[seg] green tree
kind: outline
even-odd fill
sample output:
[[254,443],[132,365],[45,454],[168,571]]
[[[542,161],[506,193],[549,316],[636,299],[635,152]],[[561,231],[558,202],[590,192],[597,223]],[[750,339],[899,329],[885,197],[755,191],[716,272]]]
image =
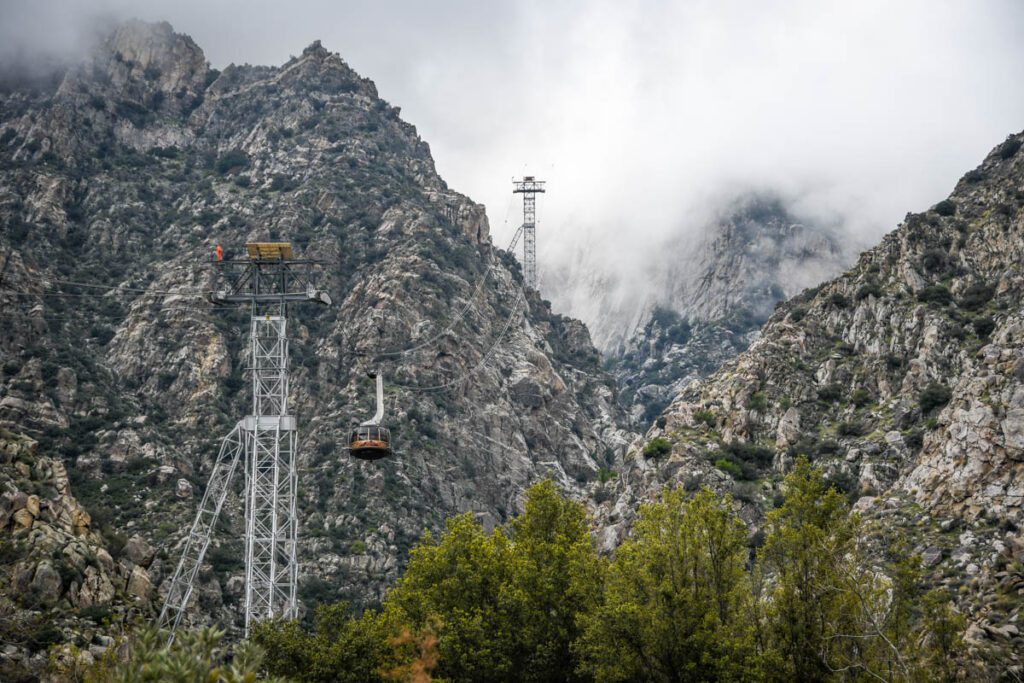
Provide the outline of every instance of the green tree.
[[957,680],[958,661],[964,652],[963,635],[966,623],[966,618],[954,610],[947,594],[940,589],[934,589],[924,594],[921,600],[923,614],[920,631],[920,646],[918,652],[918,671],[924,674],[919,676],[919,680],[930,680],[952,681]]
[[520,681],[575,681],[578,662],[570,647],[580,634],[576,615],[590,610],[596,605],[603,578],[603,567],[590,536],[588,518],[584,506],[561,497],[551,480],[533,486],[527,493],[525,511],[510,524],[513,547],[513,564],[512,583],[519,605],[517,617],[521,621],[520,644],[523,652],[518,667]]
[[759,557],[759,577],[769,580],[763,596],[763,613],[768,622],[761,630],[767,657],[775,662],[780,680],[818,681],[838,672],[854,678],[860,674],[885,678],[905,678],[911,674],[899,646],[905,644],[909,620],[908,606],[913,594],[913,578],[908,566],[897,567],[894,580],[873,568],[857,542],[862,533],[858,516],[849,514],[843,495],[827,484],[822,473],[801,457],[785,481],[785,504],[768,514],[766,540]]
[[760,554],[760,564],[765,570],[762,575],[770,575],[775,585],[764,596],[766,603],[765,614],[769,621],[766,646],[777,649],[783,669],[780,677],[798,681],[824,680],[830,670],[823,657],[829,635],[833,630],[829,620],[838,615],[842,605],[831,561],[833,550],[842,551],[852,546],[853,537],[841,496],[827,486],[820,471],[813,469],[805,459],[800,459],[785,481],[786,493],[783,505],[770,513],[767,522],[768,533]]
[[352,617],[345,602],[317,606],[312,633],[304,630],[298,621],[265,621],[256,623],[251,640],[266,651],[265,664],[267,671],[274,675],[311,682],[368,683],[381,680],[379,673],[394,654],[388,651],[388,626],[377,613],[368,610],[358,619]]
[[601,583],[601,564],[589,534],[588,519],[582,505],[563,499],[551,482],[542,482],[527,490],[525,511],[507,527],[489,534],[468,514],[450,519],[443,537],[435,544],[428,533],[423,543],[412,551],[404,577],[385,599],[385,616],[417,630],[438,622],[438,676],[459,681],[572,681],[577,664],[570,646],[578,635],[577,614],[596,602]]
[[417,630],[436,620],[440,625],[438,649],[440,655],[439,676],[461,681],[513,680],[516,672],[513,658],[517,636],[516,597],[511,590],[512,562],[511,541],[501,529],[490,534],[468,513],[448,520],[445,532],[437,543],[428,532],[420,545],[413,549],[404,576],[385,599],[385,615],[396,622]]
[[580,616],[585,632],[576,645],[583,658],[583,669],[600,681],[652,680],[657,681],[731,680],[757,678],[750,604],[750,589],[746,567],[746,527],[733,511],[731,497],[721,499],[706,488],[688,501],[682,489],[665,490],[659,503],[643,505],[631,539],[620,546],[608,571],[603,600],[597,608]]

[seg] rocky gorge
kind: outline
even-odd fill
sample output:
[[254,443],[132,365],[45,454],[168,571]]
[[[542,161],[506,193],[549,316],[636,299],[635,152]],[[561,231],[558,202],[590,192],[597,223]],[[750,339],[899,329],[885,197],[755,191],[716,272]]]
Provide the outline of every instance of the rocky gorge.
[[[0,678],[31,680],[50,664],[99,657],[124,629],[155,617],[222,436],[246,413],[247,311],[213,308],[205,298],[219,281],[211,262],[218,243],[237,256],[248,240],[289,240],[300,255],[324,261],[317,283],[335,299],[328,308],[296,307],[291,325],[291,396],[300,431],[301,599],[306,606],[339,600],[373,606],[398,577],[412,544],[453,514],[467,512],[491,529],[519,511],[528,485],[547,478],[595,514],[598,546],[609,554],[628,536],[638,505],[670,486],[732,493],[757,548],[759,524],[778,501],[783,477],[799,456],[819,464],[868,524],[881,566],[897,535],[923,560],[931,582],[955,595],[978,657],[1019,676],[1019,621],[1024,593],[1024,384],[1021,256],[1024,249],[1024,133],[1008,137],[948,197],[905,221],[852,265],[838,242],[764,197],[740,205],[708,231],[696,260],[666,279],[664,305],[644,308],[618,366],[607,370],[585,324],[557,313],[536,291],[525,291],[518,262],[492,242],[484,208],[448,186],[435,169],[428,145],[373,86],[317,41],[280,67],[237,65],[212,70],[198,44],[164,24],[122,23],[83,60],[34,81],[0,84],[0,622]],[[236,628],[243,583],[240,494],[230,494],[187,621]],[[354,462],[342,449],[349,428],[372,413],[371,370],[385,373],[387,421],[395,436],[398,457],[378,463]]]

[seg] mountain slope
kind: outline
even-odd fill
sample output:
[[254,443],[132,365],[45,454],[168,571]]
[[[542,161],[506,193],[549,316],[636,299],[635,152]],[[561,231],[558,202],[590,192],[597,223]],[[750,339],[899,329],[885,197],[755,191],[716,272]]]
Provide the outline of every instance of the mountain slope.
[[800,221],[781,198],[768,193],[742,195],[730,201],[717,217],[707,223],[697,239],[677,237],[659,252],[666,263],[651,263],[650,277],[659,283],[652,300],[640,309],[636,324],[612,352],[612,370],[622,387],[621,397],[635,418],[646,427],[691,380],[706,376],[751,344],[777,303],[837,273],[849,262],[845,240],[837,230]]
[[[216,243],[237,254],[247,240],[291,240],[300,255],[327,261],[318,281],[336,302],[328,309],[296,308],[292,325],[292,402],[300,430],[303,596],[373,602],[395,576],[411,542],[455,512],[469,511],[495,524],[517,509],[527,484],[548,476],[579,497],[596,486],[597,473],[630,439],[620,428],[612,380],[602,372],[584,325],[553,313],[534,293],[521,297],[522,278],[514,258],[491,247],[484,208],[450,189],[437,174],[427,145],[372,86],[316,42],[282,67],[228,66],[221,74],[207,66],[200,48],[166,24],[131,22],[117,28],[86,62],[69,67],[56,90],[14,89],[0,99],[0,245],[3,373],[0,425],[38,439],[40,452],[64,460],[76,493],[88,510],[105,509],[104,536],[132,529],[160,549],[147,574],[155,587],[173,570],[182,529],[190,522],[219,440],[249,408],[244,378],[247,312],[211,310],[202,295],[215,285],[210,261]],[[236,612],[241,578],[240,501],[231,500],[197,607],[228,622]],[[380,367],[388,382],[388,416],[400,453],[378,464],[354,462],[342,451],[348,428],[372,412],[368,371]],[[452,383],[442,391],[418,389]]]
[[979,167],[965,175],[948,198],[921,214],[912,214],[842,276],[799,295],[778,308],[749,349],[707,379],[688,385],[637,446],[661,436],[672,442],[669,454],[647,458],[635,447],[627,458],[612,501],[604,506],[608,543],[613,543],[626,527],[637,500],[651,496],[666,483],[711,482],[721,490],[732,490],[743,503],[745,517],[755,524],[777,494],[780,477],[794,457],[806,456],[825,467],[866,516],[899,533],[923,556],[935,582],[958,590],[962,608],[975,620],[969,635],[974,640],[992,639],[1010,649],[1019,641],[1014,624],[1021,612],[1024,508],[1024,365],[1021,360],[1024,235],[1024,135],[1015,135],[994,149]]

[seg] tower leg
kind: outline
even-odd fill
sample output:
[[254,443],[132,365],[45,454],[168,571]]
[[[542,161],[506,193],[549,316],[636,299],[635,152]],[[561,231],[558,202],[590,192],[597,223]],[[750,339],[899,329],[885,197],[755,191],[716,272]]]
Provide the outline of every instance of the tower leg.
[[185,612],[194,588],[195,581],[209,545],[211,537],[246,442],[242,423],[238,423],[223,440],[208,483],[194,521],[186,538],[183,553],[172,578],[165,602],[160,614],[159,622],[160,628],[169,630],[171,640]]
[[525,283],[528,288],[536,290],[537,286],[536,249],[536,234],[534,224],[527,224],[524,228],[523,234],[524,244],[524,277]]
[[297,562],[296,558],[298,522],[296,514],[297,473],[295,468],[296,436],[293,417],[280,418],[281,425],[274,424],[279,418],[248,418],[259,424],[246,433],[246,452],[248,479],[246,514],[247,533],[246,558],[245,626],[247,636],[255,621],[276,617],[293,618],[297,611]]
[[298,522],[296,512],[297,494],[296,450],[297,444],[296,420],[288,414],[288,388],[286,319],[279,315],[264,315],[251,318],[254,414],[246,419],[246,560],[245,627],[247,636],[256,621],[276,617],[292,618],[297,615],[297,587],[298,579],[297,550]]

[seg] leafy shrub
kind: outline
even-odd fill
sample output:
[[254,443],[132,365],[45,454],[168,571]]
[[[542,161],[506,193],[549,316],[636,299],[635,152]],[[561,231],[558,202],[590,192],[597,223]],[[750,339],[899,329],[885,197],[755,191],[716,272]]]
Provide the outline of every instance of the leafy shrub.
[[904,361],[899,355],[889,353],[885,357],[885,363],[887,368],[891,371],[898,370],[903,367]]
[[922,257],[922,264],[925,270],[932,273],[941,273],[946,269],[947,263],[947,256],[944,250],[937,248],[929,248],[924,253]]
[[915,430],[904,435],[904,442],[907,447],[913,449],[919,449],[923,444],[923,432],[919,430]]
[[938,382],[932,382],[923,390],[919,398],[919,402],[922,412],[926,414],[937,408],[944,406],[950,401],[952,394],[950,388]]
[[847,308],[848,304],[847,298],[841,293],[836,292],[828,296],[827,303],[837,308],[842,309]]
[[789,314],[789,318],[792,322],[797,323],[801,321],[805,317],[806,313],[806,308],[797,306],[792,309]]
[[1007,160],[1013,157],[1021,147],[1021,141],[1010,136],[999,148],[999,155],[1002,160]]
[[224,575],[243,568],[244,564],[243,557],[243,553],[240,548],[227,545],[222,545],[209,550],[207,558],[216,574],[220,575]]
[[[108,552],[115,561],[119,560],[122,556],[124,548],[127,543],[127,536],[115,530],[112,525],[113,519],[113,514],[109,514],[104,523],[96,525],[102,527],[102,531]],[[93,518],[94,523],[96,523],[96,514],[94,511]],[[94,506],[93,510],[98,510]]]
[[165,147],[158,146],[151,149],[151,154],[159,158],[175,158],[179,156],[179,149],[175,146],[172,145]]
[[952,302],[952,296],[948,288],[942,285],[929,285],[920,291],[917,296],[919,301],[925,303],[935,303],[943,305],[947,305]]
[[876,297],[877,298],[881,296],[882,292],[882,287],[877,283],[873,282],[861,286],[857,291],[854,298],[858,301],[865,299],[870,296]]
[[80,618],[93,620],[93,621],[98,623],[110,617],[112,613],[110,607],[105,605],[95,605],[82,608],[77,612]]
[[112,340],[115,334],[114,330],[112,328],[102,325],[96,325],[90,328],[90,333],[92,337],[94,337],[98,344],[105,346],[107,344]]
[[652,458],[661,457],[669,454],[672,450],[672,444],[666,439],[662,437],[656,437],[643,447],[642,453],[645,458]]
[[753,443],[741,441],[733,441],[722,444],[722,448],[725,453],[734,458],[744,462],[748,462],[760,467],[770,466],[774,458],[774,451],[770,448],[758,445]]
[[964,181],[971,184],[975,184],[979,182],[984,179],[984,173],[978,169],[974,169],[967,172],[963,177]]
[[693,416],[695,423],[702,423],[713,429],[716,424],[716,415],[710,410],[704,409],[700,409],[694,412]]
[[994,331],[996,324],[994,320],[990,317],[985,316],[976,318],[971,322],[976,335],[981,339],[985,339]]
[[742,468],[739,464],[727,459],[721,458],[714,461],[715,467],[729,474],[735,478],[743,478],[743,472]]
[[645,423],[649,423],[656,419],[668,406],[671,401],[669,398],[650,400],[646,405],[643,413],[641,417],[641,422]]
[[767,409],[768,405],[767,397],[764,392],[759,391],[752,394],[747,400],[745,404],[746,409],[761,413]]
[[129,100],[122,100],[116,104],[115,111],[118,117],[129,120],[136,128],[140,128],[144,126],[150,113],[148,109],[143,105]]
[[250,162],[248,155],[243,151],[239,149],[234,149],[227,152],[217,159],[215,166],[215,170],[222,175],[248,167]]
[[855,390],[851,396],[851,402],[858,407],[863,407],[871,402],[871,393],[862,387]]
[[956,213],[957,207],[953,200],[945,199],[936,204],[934,208],[935,212],[942,216],[952,216]]
[[867,425],[863,422],[855,420],[850,421],[844,421],[837,426],[837,434],[841,436],[852,437],[860,436],[867,432]]
[[273,178],[269,187],[270,191],[279,192],[288,192],[294,190],[299,186],[299,182],[296,180],[286,176],[278,175]]
[[967,310],[977,310],[983,307],[991,300],[995,293],[995,289],[992,285],[985,283],[973,283],[965,289],[958,305]]
[[46,650],[51,646],[60,643],[64,640],[64,632],[55,624],[48,620],[42,620],[32,624],[23,632],[19,634],[24,641],[30,651],[35,652]]
[[[223,632],[211,627],[198,631],[178,630],[172,643],[168,644],[166,634],[153,626],[147,626],[128,639],[126,648],[111,648],[111,654],[117,649],[126,653],[126,658],[122,660],[115,656],[101,658],[84,674],[84,680],[97,682],[150,680],[155,681],[208,681],[222,683],[240,683],[257,680],[257,674],[263,667],[264,652],[259,646],[248,642],[238,643],[229,648],[221,644]],[[280,681],[277,677],[265,680]]]
[[707,458],[714,466],[727,472],[737,479],[744,480],[756,480],[760,475],[760,471],[764,468],[770,466],[774,458],[774,450],[753,443],[740,441],[720,443],[718,450],[707,453]]
[[818,389],[817,396],[819,401],[826,403],[837,403],[842,397],[843,391],[841,386],[833,383],[825,386]]

